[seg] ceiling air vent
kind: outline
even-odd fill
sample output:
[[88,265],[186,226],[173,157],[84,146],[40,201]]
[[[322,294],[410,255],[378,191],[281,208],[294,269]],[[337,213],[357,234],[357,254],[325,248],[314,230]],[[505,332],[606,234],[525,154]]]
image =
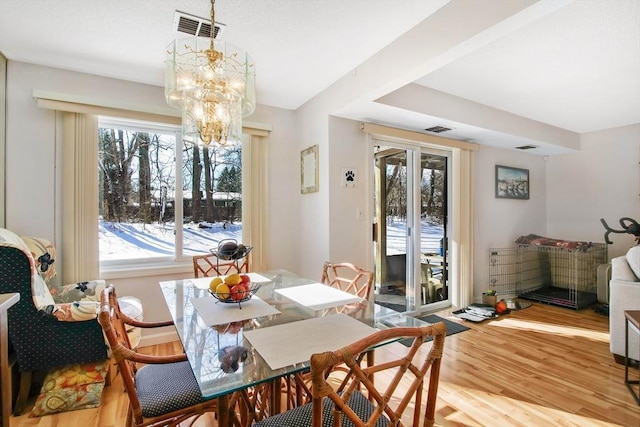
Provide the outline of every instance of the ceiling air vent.
[[426,128],[425,131],[437,133],[441,133],[446,132],[452,130],[452,129],[447,127],[441,126],[432,126],[434,127]]
[[[187,14],[176,10],[174,17],[174,31],[190,35],[195,35],[201,37],[210,37],[210,33],[211,29],[210,24],[210,20]],[[214,38],[216,39],[220,37],[225,25],[217,22],[216,21],[214,29]]]
[[522,150],[528,150],[538,148],[538,146],[532,145],[525,145],[521,146],[515,147],[515,149]]

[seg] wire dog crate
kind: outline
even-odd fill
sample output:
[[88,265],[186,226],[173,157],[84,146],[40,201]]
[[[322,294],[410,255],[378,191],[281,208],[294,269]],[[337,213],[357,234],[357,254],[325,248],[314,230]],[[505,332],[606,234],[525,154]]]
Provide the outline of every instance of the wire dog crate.
[[543,246],[527,244],[518,244],[517,248],[497,249],[490,249],[490,281],[499,295],[516,295],[517,297],[575,309],[580,309],[597,302],[597,267],[607,262],[607,245],[599,243],[592,243],[587,247],[572,249],[564,247]]
[[517,294],[517,284],[520,280],[520,260],[519,249],[515,248],[501,248],[499,249],[490,249],[489,255],[490,267],[489,271],[490,279],[490,289],[496,291],[496,295],[503,298],[515,297]]

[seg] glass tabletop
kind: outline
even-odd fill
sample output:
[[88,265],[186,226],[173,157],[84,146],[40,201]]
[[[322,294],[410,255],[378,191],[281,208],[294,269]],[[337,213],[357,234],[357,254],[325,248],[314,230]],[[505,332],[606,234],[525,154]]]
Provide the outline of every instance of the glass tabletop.
[[275,291],[284,288],[317,283],[311,279],[302,278],[283,270],[275,270],[257,273],[270,280],[262,284],[256,295],[266,303],[277,309],[280,313],[222,325],[207,326],[192,303],[192,298],[212,297],[207,290],[195,285],[194,281],[189,279],[159,282],[161,289],[188,359],[201,390],[203,397],[212,398],[306,369],[309,365],[308,361],[273,370],[268,365],[243,335],[244,331],[257,329],[319,317],[340,311],[376,329],[404,326],[412,327],[426,325],[426,323],[412,317],[367,301],[340,306],[330,309],[312,310],[287,298]]

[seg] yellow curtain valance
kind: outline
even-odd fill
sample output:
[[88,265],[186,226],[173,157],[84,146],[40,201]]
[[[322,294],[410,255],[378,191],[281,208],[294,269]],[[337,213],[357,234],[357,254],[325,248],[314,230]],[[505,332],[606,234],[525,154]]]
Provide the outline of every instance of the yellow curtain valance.
[[[32,95],[37,101],[37,105],[41,108],[66,112],[98,116],[121,117],[134,120],[154,122],[167,124],[180,125],[182,120],[180,112],[167,106],[133,105],[121,105],[104,101],[96,101],[69,94],[63,94],[34,90]],[[243,125],[243,133],[258,136],[268,136],[272,126],[260,123],[245,121]]]

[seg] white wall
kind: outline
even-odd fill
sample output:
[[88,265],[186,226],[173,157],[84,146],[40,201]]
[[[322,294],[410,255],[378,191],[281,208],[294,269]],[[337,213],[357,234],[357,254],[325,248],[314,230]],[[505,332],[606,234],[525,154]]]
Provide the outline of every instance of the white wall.
[[[373,220],[372,203],[372,175],[371,166],[367,161],[372,157],[368,154],[372,149],[367,143],[366,135],[360,128],[360,122],[332,117],[330,121],[330,137],[328,177],[328,184],[330,189],[329,212],[329,255],[327,261],[338,262],[350,262],[367,269],[373,269],[372,248],[372,226]],[[355,188],[342,187],[343,168],[354,168],[357,172],[357,182]],[[358,210],[362,216],[358,217]]]
[[[475,209],[474,232],[475,237],[474,256],[474,300],[481,301],[482,291],[492,288],[489,282],[489,250],[493,248],[515,248],[515,241],[519,236],[530,233],[543,235],[547,233],[546,214],[546,165],[543,157],[519,151],[481,146],[480,150],[475,153],[474,182]],[[530,200],[500,199],[495,198],[495,165],[510,166],[529,170],[530,186]]]
[[330,163],[329,150],[329,115],[325,100],[321,97],[314,98],[316,102],[308,102],[295,112],[298,159],[295,165],[298,172],[297,184],[300,188],[300,151],[317,144],[319,148],[319,157],[317,162],[319,169],[319,192],[303,194],[298,190],[298,229],[300,233],[296,242],[296,247],[298,258],[298,273],[306,277],[318,277],[318,273],[321,269],[324,262],[329,259],[329,208],[330,192],[328,168]]
[[[581,150],[577,153],[550,157],[547,163],[547,227],[549,235],[568,239],[603,242],[605,229],[599,219],[603,217],[609,225],[617,229],[621,229],[619,222],[620,217],[629,217],[640,222],[640,123],[581,135]],[[633,237],[628,234],[610,234],[610,240],[614,243],[608,247],[609,258],[624,254],[634,244]]]

